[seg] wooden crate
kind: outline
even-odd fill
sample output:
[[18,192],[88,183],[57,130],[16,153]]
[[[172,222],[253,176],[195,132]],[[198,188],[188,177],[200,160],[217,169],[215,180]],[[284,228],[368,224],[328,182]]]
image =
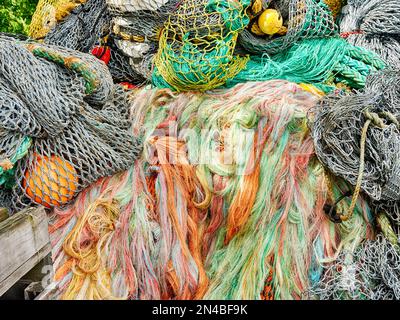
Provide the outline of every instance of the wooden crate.
[[49,238],[47,216],[43,208],[28,208],[0,222],[0,296],[2,295],[51,252],[51,248]]

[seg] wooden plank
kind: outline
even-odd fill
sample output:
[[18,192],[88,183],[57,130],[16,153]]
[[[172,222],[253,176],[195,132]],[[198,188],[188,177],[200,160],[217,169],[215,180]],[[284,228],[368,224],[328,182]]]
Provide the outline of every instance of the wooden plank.
[[50,253],[51,249],[49,238],[47,216],[43,208],[30,208],[12,216],[6,220],[0,223],[0,296],[2,295],[28,272],[45,257]]

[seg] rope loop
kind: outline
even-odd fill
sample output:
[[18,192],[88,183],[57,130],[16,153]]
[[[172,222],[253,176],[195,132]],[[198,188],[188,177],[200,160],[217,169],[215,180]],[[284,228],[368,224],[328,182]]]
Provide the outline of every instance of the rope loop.
[[346,215],[341,215],[340,217],[341,221],[345,221],[349,220],[353,213],[361,190],[362,180],[364,174],[365,162],[365,147],[368,129],[371,123],[372,124],[379,128],[383,129],[387,126],[384,121],[383,117],[387,119],[396,124],[398,128],[400,127],[397,119],[391,112],[384,111],[379,114],[371,112],[367,109],[364,113],[367,120],[364,125],[362,132],[360,144],[360,164],[358,176],[357,181],[351,203],[348,211]]

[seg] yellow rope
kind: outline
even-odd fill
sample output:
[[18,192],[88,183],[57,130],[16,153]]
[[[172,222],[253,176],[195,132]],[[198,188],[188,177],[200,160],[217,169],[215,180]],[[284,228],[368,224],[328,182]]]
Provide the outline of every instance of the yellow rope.
[[383,213],[379,213],[377,217],[377,222],[383,234],[388,241],[392,244],[397,247],[399,247],[398,239],[396,234],[392,227],[390,222],[387,216]]
[[[362,131],[360,147],[360,165],[356,184],[355,189],[350,206],[346,215],[341,215],[340,217],[342,221],[347,221],[352,215],[354,211],[358,198],[361,188],[362,180],[364,172],[365,166],[365,146],[367,134],[368,129],[371,123],[376,126],[382,129],[386,127],[386,125],[382,118],[376,113],[370,112],[368,110],[364,113],[367,120],[363,127]],[[380,114],[399,126],[399,122],[397,120],[394,115],[389,112],[384,111]]]
[[360,164],[358,176],[356,185],[355,189],[350,206],[348,210],[347,215],[340,215],[341,220],[343,221],[347,221],[352,215],[354,211],[358,198],[361,189],[361,185],[364,171],[365,163],[365,147],[367,132],[368,128],[372,121],[369,118],[365,123],[362,132],[360,150]]
[[[112,293],[110,272],[102,259],[105,255],[104,251],[112,235],[115,228],[114,225],[119,215],[119,210],[117,204],[101,198],[91,204],[88,208],[78,220],[76,225],[66,238],[63,245],[64,251],[75,260],[72,268],[73,274],[72,279],[65,293],[62,298],[66,300],[73,299],[116,299]],[[83,234],[85,238],[82,238]]]

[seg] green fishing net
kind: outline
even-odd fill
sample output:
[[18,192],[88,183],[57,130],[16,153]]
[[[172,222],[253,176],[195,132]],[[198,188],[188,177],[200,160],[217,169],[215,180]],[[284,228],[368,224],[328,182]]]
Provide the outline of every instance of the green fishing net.
[[247,29],[242,32],[239,37],[239,43],[248,51],[254,54],[275,54],[281,52],[297,42],[306,39],[331,37],[338,34],[338,29],[334,22],[332,14],[328,6],[321,0],[274,0],[271,5],[279,9],[282,8],[279,12],[281,12],[284,24],[287,28],[287,33],[282,36],[277,35],[271,36],[260,36],[256,35]]
[[238,33],[243,30],[250,21],[245,10],[250,4],[250,0],[184,0],[180,5],[177,11],[170,15],[159,40],[159,50],[155,58],[155,69],[153,75],[153,83],[159,87],[172,87],[179,91],[188,90],[196,90],[203,91],[217,87],[224,84],[226,80],[233,77],[243,69],[248,61],[248,57],[242,57],[234,54]]

